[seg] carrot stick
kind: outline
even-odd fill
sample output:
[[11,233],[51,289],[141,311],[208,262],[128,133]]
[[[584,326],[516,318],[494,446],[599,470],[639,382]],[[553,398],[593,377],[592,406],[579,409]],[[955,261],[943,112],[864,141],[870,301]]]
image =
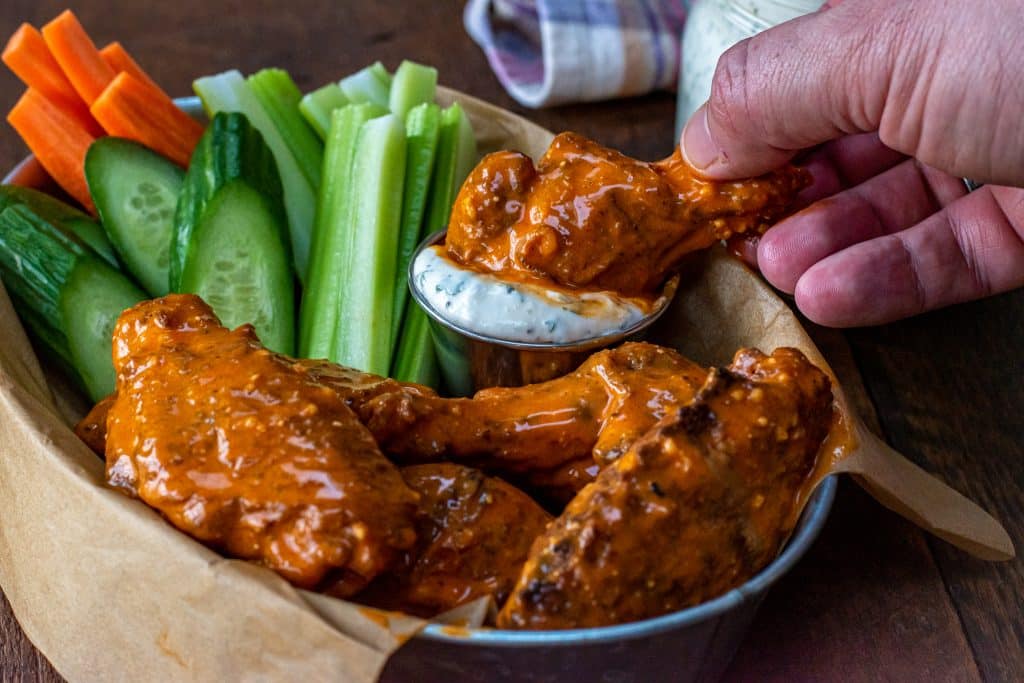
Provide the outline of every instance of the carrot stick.
[[88,108],[65,75],[51,53],[39,31],[25,22],[10,38],[0,58],[27,86],[35,89],[53,103],[61,108],[91,134],[95,136],[103,135],[102,129],[89,112]]
[[127,72],[121,72],[92,105],[91,112],[109,134],[134,140],[165,156],[183,167],[187,167],[192,152],[203,133],[203,126],[182,111],[158,88],[153,87]]
[[95,45],[71,10],[66,10],[42,28],[42,35],[53,56],[62,69],[65,75],[85,102],[90,106],[114,78],[116,74],[101,57]]
[[95,215],[95,208],[90,196],[84,173],[84,160],[89,147],[95,139],[62,109],[50,101],[37,90],[29,88],[8,114],[7,119],[52,178],[68,193]]
[[139,65],[126,50],[119,41],[114,41],[100,50],[100,55],[112,70],[116,73],[127,72],[154,88],[166,94]]

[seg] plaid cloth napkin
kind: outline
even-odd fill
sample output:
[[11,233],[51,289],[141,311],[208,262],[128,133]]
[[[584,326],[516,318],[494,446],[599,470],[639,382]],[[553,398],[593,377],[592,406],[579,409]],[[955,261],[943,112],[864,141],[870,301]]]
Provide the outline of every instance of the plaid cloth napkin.
[[680,49],[679,42],[686,14],[683,0],[469,0],[464,13],[465,26],[471,37],[481,46],[497,76],[512,97],[524,106],[541,107],[576,101],[590,101],[635,95],[658,89],[674,87],[677,83]]

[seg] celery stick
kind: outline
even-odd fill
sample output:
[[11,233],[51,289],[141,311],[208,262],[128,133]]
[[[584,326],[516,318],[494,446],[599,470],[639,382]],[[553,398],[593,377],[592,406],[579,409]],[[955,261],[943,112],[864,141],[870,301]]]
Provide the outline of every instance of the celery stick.
[[372,104],[356,104],[336,109],[332,114],[325,147],[323,174],[316,211],[308,284],[303,293],[300,317],[299,356],[310,358],[325,358],[329,357],[338,321],[338,303],[343,288],[347,286],[348,268],[346,261],[351,251],[352,233],[350,229],[352,221],[351,173],[359,129],[369,119],[387,112]]
[[391,87],[389,105],[392,112],[404,118],[412,108],[420,104],[434,101],[438,74],[435,68],[408,61],[403,61],[395,73]]
[[346,97],[353,102],[370,102],[385,107],[389,107],[389,94],[392,78],[380,61],[341,80],[338,85]]
[[434,176],[432,182],[424,229],[426,235],[446,229],[452,206],[459,189],[477,161],[477,147],[472,127],[462,108],[456,102],[441,113],[441,127]]
[[359,132],[352,172],[353,221],[352,226],[354,241],[350,260],[351,268],[341,293],[338,317],[339,321],[330,360],[374,374],[386,375],[390,368],[392,342],[391,331],[397,250],[406,159],[406,138],[402,118],[391,114],[365,122]]
[[332,112],[348,103],[348,99],[344,95],[337,83],[330,83],[306,95],[300,100],[299,107],[300,112],[322,140],[326,140]]
[[320,184],[323,159],[323,144],[303,117],[298,109],[302,94],[288,73],[280,69],[263,69],[246,80],[279,132],[298,164],[301,171],[313,188],[318,188]]
[[439,370],[429,326],[429,319],[421,307],[414,301],[410,301],[406,314],[391,376],[401,381],[425,385],[437,389],[439,382]]
[[395,315],[392,326],[392,339],[397,340],[408,295],[407,272],[412,255],[421,238],[421,230],[434,163],[440,128],[440,108],[434,103],[423,103],[411,109],[406,117],[407,151],[406,171],[402,207],[402,219],[399,235],[394,306]]
[[201,99],[207,113],[211,118],[218,111],[243,113],[262,136],[274,154],[284,191],[284,197],[297,275],[302,282],[306,281],[311,238],[316,202],[316,191],[303,174],[295,157],[241,73],[236,70],[230,70],[216,75],[200,78],[193,83],[193,89]]

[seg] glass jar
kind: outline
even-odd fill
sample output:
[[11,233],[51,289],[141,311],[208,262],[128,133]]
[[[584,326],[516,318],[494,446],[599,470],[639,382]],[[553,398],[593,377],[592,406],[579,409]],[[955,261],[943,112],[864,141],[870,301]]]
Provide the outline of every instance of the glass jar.
[[676,130],[677,140],[685,121],[709,98],[713,76],[719,58],[729,47],[770,27],[816,10],[823,4],[823,0],[694,0],[684,30],[681,49],[681,64],[678,96]]

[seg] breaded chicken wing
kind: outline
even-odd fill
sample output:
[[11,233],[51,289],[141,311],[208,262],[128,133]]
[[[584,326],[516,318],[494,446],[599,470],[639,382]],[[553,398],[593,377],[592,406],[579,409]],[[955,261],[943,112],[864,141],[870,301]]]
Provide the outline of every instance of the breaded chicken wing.
[[299,586],[310,588],[330,585],[337,594],[348,595],[391,566],[415,543],[414,516],[418,500],[339,394],[311,372],[262,347],[250,326],[226,330],[203,300],[191,295],[173,295],[134,306],[119,317],[113,341],[117,388],[107,419],[106,455],[108,484],[148,503],[182,531],[230,556],[258,561]]
[[740,350],[729,369],[713,370],[691,404],[674,411],[582,490],[534,544],[515,589],[499,615],[499,627],[526,629],[559,629],[608,625],[653,617],[705,601],[743,583],[774,558],[795,523],[796,500],[815,465],[817,453],[832,421],[832,397],[829,378],[795,349],[778,349],[769,357],[755,350]]

